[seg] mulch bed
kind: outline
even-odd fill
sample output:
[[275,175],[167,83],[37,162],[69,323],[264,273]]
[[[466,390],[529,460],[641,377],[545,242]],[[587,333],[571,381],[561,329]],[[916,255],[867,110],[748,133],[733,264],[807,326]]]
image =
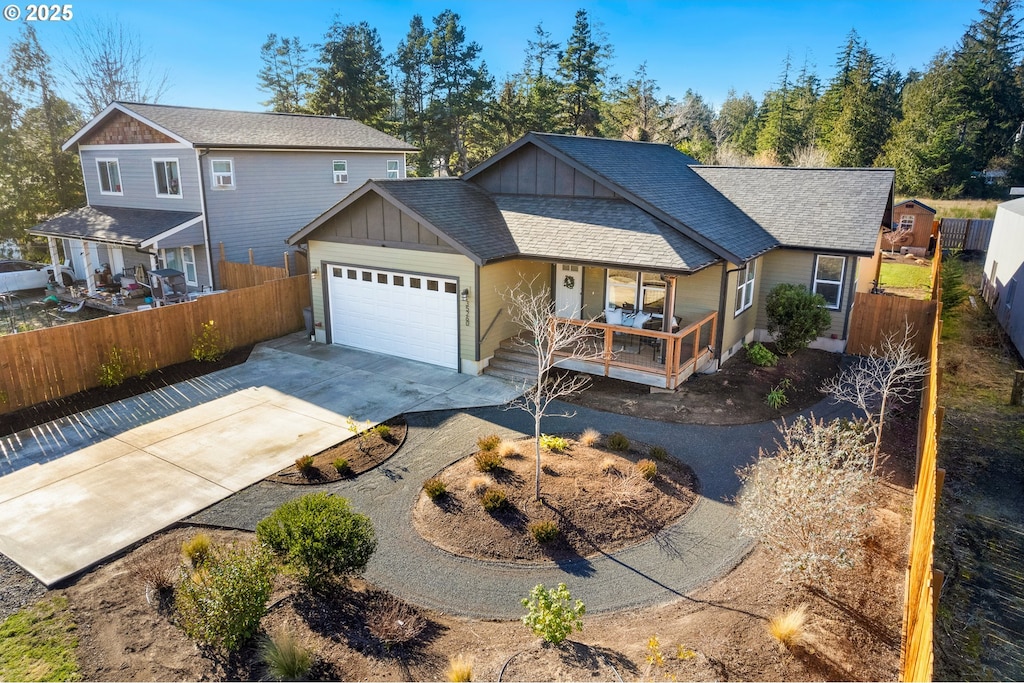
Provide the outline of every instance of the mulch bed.
[[221,360],[211,362],[187,361],[150,372],[144,377],[133,377],[114,387],[97,387],[5,414],[0,415],[0,436],[8,435],[77,413],[205,375],[212,372],[244,363],[248,358],[254,345],[247,345],[230,350]]
[[[266,479],[280,483],[301,485],[330,483],[345,478],[349,478],[370,470],[390,458],[403,444],[407,434],[407,424],[403,416],[398,416],[381,423],[388,426],[389,432],[387,438],[382,438],[376,432],[370,431],[363,438],[351,437],[313,456],[313,465],[303,473],[294,465]],[[342,459],[348,462],[348,470],[341,474],[333,463]]]

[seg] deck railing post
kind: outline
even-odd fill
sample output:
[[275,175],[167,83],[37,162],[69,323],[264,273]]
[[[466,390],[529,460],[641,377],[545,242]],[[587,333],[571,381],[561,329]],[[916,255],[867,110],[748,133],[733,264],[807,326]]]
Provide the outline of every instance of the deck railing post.
[[609,376],[609,370],[612,353],[612,347],[613,333],[611,327],[606,327],[604,331],[604,376]]

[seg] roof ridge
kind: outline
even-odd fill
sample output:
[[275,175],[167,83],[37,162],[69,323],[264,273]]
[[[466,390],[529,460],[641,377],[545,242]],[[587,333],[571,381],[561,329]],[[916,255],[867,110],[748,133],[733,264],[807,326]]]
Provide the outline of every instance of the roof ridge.
[[255,111],[217,108],[201,107],[160,103],[133,102],[117,100],[114,103],[129,107],[137,106],[154,107],[160,107],[169,109],[188,110],[208,112],[217,112],[235,114],[269,115],[287,117],[316,118],[332,120],[343,120],[356,121],[351,117],[330,115],[310,114],[298,112]]

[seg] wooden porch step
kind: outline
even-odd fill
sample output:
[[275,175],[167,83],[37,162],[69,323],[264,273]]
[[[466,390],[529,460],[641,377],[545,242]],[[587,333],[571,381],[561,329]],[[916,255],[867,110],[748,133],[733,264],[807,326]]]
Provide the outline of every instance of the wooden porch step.
[[536,360],[533,355],[518,348],[513,339],[510,338],[502,341],[483,373],[520,383],[534,381],[536,374]]
[[520,373],[514,371],[495,368],[490,365],[484,369],[484,374],[502,379],[508,380],[517,384],[534,383],[534,378],[530,376]]

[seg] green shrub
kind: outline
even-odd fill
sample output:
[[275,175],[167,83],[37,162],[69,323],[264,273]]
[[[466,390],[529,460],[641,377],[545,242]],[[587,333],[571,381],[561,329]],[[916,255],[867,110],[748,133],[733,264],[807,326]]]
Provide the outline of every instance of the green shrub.
[[608,436],[607,444],[609,448],[615,451],[627,451],[630,446],[630,442],[628,438],[620,432],[615,432]]
[[310,455],[304,455],[296,459],[294,463],[299,472],[306,477],[313,473],[314,457]]
[[812,293],[803,285],[781,283],[772,288],[766,299],[766,310],[768,321],[768,330],[773,336],[778,350],[789,355],[796,351],[807,347],[809,343],[821,335],[831,324],[831,317],[826,307],[826,301],[821,295]]
[[474,459],[477,470],[481,472],[490,472],[501,468],[503,464],[503,459],[499,453],[495,450],[481,450],[474,455]]
[[491,487],[486,490],[481,497],[481,504],[487,512],[496,512],[504,509],[508,504],[507,496],[504,490],[498,487]]
[[378,435],[382,440],[386,441],[390,441],[392,437],[391,428],[386,424],[382,423],[373,427],[372,431]]
[[256,633],[270,597],[275,570],[270,557],[258,543],[245,546],[213,549],[202,568],[193,570],[183,566],[175,590],[174,603],[178,623],[189,637],[226,651],[235,651]]
[[429,479],[424,483],[423,488],[424,492],[433,500],[439,499],[447,494],[447,488],[445,483],[440,478],[434,477]]
[[114,345],[108,352],[105,361],[100,364],[98,382],[101,386],[109,388],[121,385],[125,380],[134,375],[139,364],[137,351],[131,352]]
[[970,292],[964,284],[964,269],[960,250],[955,250],[943,256],[940,271],[942,310],[943,318],[955,317],[958,313],[960,305],[969,298]]
[[657,465],[653,460],[645,459],[641,459],[636,464],[636,469],[645,480],[652,481],[657,477],[658,470]]
[[348,476],[352,474],[352,470],[347,459],[343,458],[338,458],[333,461],[333,466],[339,475],[344,476]]
[[477,445],[480,451],[492,451],[496,449],[501,442],[501,437],[497,435],[494,434],[482,437],[477,439]]
[[321,492],[304,496],[281,505],[270,515],[258,523],[256,530],[258,539],[286,562],[307,585],[316,587],[332,575],[354,572],[362,569],[376,548],[375,532],[369,518],[352,510],[347,500]]
[[754,343],[744,346],[747,358],[750,362],[759,367],[767,367],[776,366],[779,357],[759,342]]
[[785,391],[792,387],[792,382],[787,378],[781,382],[770,390],[765,399],[765,403],[771,408],[776,410],[780,409],[788,403],[788,398]]
[[568,449],[569,443],[566,439],[558,436],[542,434],[540,438],[540,444],[542,448],[554,453],[561,453]]
[[230,347],[226,338],[220,331],[215,321],[211,320],[201,324],[201,332],[194,337],[191,351],[191,355],[194,360],[202,362],[215,362],[219,360],[226,354]]
[[198,533],[182,543],[182,553],[188,560],[191,566],[198,569],[204,565],[210,555],[213,544],[211,537],[205,533]]
[[648,452],[649,456],[653,459],[657,461],[666,461],[668,457],[668,453],[666,449],[662,447],[658,446],[651,446]]
[[559,530],[556,522],[549,520],[531,522],[528,526],[528,530],[534,540],[541,544],[550,542],[555,540],[559,534]]
[[265,640],[261,649],[261,658],[273,678],[283,681],[297,681],[306,679],[312,667],[312,655],[309,650],[302,646],[290,632],[283,631]]
[[543,584],[536,585],[528,597],[521,600],[521,604],[528,609],[528,613],[521,620],[536,635],[553,644],[559,644],[574,631],[582,631],[582,618],[585,613],[584,603],[577,599],[574,605],[565,583],[560,583],[556,589],[546,590]]

